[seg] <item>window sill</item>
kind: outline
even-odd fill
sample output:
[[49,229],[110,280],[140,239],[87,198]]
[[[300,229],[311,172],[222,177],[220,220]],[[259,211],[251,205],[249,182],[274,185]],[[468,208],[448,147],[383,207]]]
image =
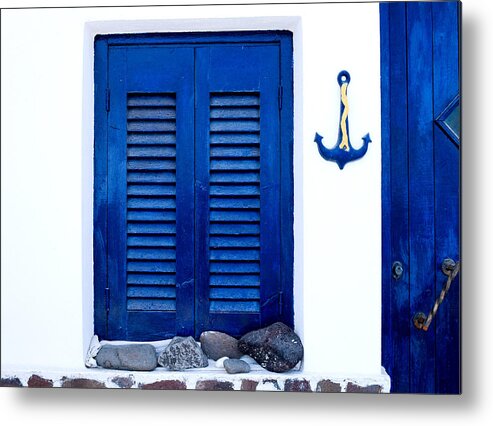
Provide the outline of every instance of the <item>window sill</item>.
[[217,369],[197,369],[175,372],[162,368],[149,372],[122,371],[97,368],[83,368],[79,370],[46,370],[42,372],[30,370],[11,370],[2,368],[1,386],[40,388],[80,388],[101,389],[105,388],[169,390],[190,390],[223,391],[227,390],[260,391],[314,392],[331,393],[390,393],[390,378],[382,367],[381,375],[369,376],[358,375],[344,376],[338,376],[327,374],[298,371],[292,371],[284,373],[272,373],[265,370],[261,371],[253,371],[249,373],[231,375]]

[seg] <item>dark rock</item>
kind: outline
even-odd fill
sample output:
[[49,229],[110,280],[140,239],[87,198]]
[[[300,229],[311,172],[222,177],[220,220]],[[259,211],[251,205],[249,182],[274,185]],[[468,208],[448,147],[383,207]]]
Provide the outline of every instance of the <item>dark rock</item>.
[[91,379],[81,378],[72,378],[72,379],[63,376],[62,381],[62,388],[73,388],[96,389],[102,389],[106,388],[105,384],[99,381]]
[[208,366],[208,359],[199,346],[192,337],[175,337],[159,356],[158,361],[159,365],[177,371],[192,368],[202,368]]
[[203,381],[198,381],[195,388],[196,390],[213,391],[229,391],[234,390],[233,385],[233,383],[225,381],[209,380],[201,380]]
[[241,338],[238,343],[238,348],[244,353],[252,357],[264,368],[273,372],[284,372],[293,368],[303,357],[303,346],[300,338],[286,325],[280,322],[277,322],[268,327],[248,333]]
[[19,378],[15,377],[10,377],[8,378],[1,378],[0,381],[0,387],[21,387],[23,386],[22,383]]
[[141,384],[139,387],[144,390],[186,390],[186,385],[183,381],[177,380],[164,380],[146,384]]
[[379,385],[375,385],[361,386],[355,384],[351,382],[349,382],[346,389],[346,392],[351,393],[381,393],[382,389],[383,388]]
[[229,374],[246,373],[250,372],[250,365],[246,362],[242,360],[238,359],[226,359],[224,362],[224,367],[225,369]]
[[153,346],[148,344],[134,344],[130,345],[103,345],[96,356],[96,364],[104,368],[121,370],[144,371],[149,371],[154,370],[157,366],[156,352]]
[[309,380],[304,379],[300,380],[296,379],[287,379],[284,385],[284,391],[291,392],[310,392],[312,391]]
[[243,355],[238,348],[238,340],[231,336],[225,333],[213,331],[206,331],[201,334],[200,339],[202,349],[207,356],[215,361],[223,357],[234,358],[238,359]]
[[125,377],[118,377],[120,376],[112,378],[112,382],[114,383],[120,388],[127,389],[131,388],[135,383],[133,376]]
[[270,384],[271,384],[273,388],[277,390],[281,390],[281,389],[277,381],[278,380],[272,379],[264,379],[262,382],[263,385]]
[[244,379],[241,384],[241,390],[244,391],[255,391],[257,387],[258,383],[258,382],[254,380]]
[[28,382],[28,387],[35,388],[52,388],[53,386],[53,382],[52,380],[43,378],[38,375],[33,374],[29,379]]
[[318,382],[316,390],[317,392],[330,393],[340,393],[341,391],[341,386],[339,383],[335,383],[330,380],[326,379],[328,380],[322,380]]

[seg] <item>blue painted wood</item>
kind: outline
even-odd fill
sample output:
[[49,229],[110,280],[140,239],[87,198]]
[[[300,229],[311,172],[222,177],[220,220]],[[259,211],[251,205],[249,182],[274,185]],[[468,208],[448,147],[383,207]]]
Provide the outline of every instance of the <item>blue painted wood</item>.
[[107,251],[108,261],[108,286],[110,293],[108,320],[108,336],[116,340],[123,340],[127,338],[127,324],[126,267],[126,222],[127,198],[125,181],[126,171],[126,114],[127,80],[126,75],[127,57],[125,49],[112,49],[110,46],[108,54],[108,87],[110,91],[110,98],[108,118],[108,218]]
[[[434,202],[435,187],[434,180],[433,147],[433,82],[432,77],[433,61],[433,41],[431,3],[407,3],[408,40],[408,102],[409,174],[409,203],[411,207],[409,221],[410,267],[410,305],[412,314],[427,309],[435,299],[435,283],[436,271],[434,257],[434,233],[435,229]],[[411,363],[413,370],[410,381],[410,392],[435,393],[435,330],[431,326],[426,334],[412,326],[411,331]]]
[[215,43],[222,44],[226,43],[231,44],[257,44],[264,45],[267,43],[279,44],[288,43],[287,39],[291,38],[293,34],[288,31],[250,31],[246,32],[220,32],[206,33],[202,32],[154,34],[111,35],[104,35],[98,36],[102,39],[107,39],[110,44],[115,45],[140,45],[151,44],[174,45],[180,46],[188,45],[198,47],[208,46]]
[[[279,224],[280,192],[280,130],[278,106],[278,89],[280,81],[279,46],[238,47],[229,46],[198,47],[196,57],[197,99],[196,130],[197,144],[196,179],[197,281],[197,305],[198,333],[212,327],[238,336],[240,331],[254,328],[265,321],[279,320],[279,300],[274,296],[280,293],[280,228]],[[233,315],[235,323],[220,320],[223,315]],[[209,73],[202,72],[208,66]],[[233,79],[231,70],[235,70]]]
[[292,36],[289,32],[279,33],[280,41],[280,60],[282,96],[282,103],[280,113],[280,125],[281,145],[280,154],[281,158],[280,181],[280,194],[281,200],[280,204],[281,248],[281,312],[279,312],[279,318],[290,327],[294,328],[294,312],[293,295],[294,273],[294,186],[293,157],[294,137],[293,133],[294,125],[294,115],[293,106],[294,102],[293,83],[293,45]]
[[[164,338],[177,334],[189,335],[193,333],[193,294],[193,233],[184,231],[193,228],[193,174],[186,165],[193,160],[193,128],[188,120],[193,113],[193,50],[189,48],[178,49],[162,48],[110,48],[109,67],[109,87],[111,94],[109,121],[110,130],[109,151],[110,200],[115,199],[109,213],[108,256],[113,266],[110,282],[111,307],[108,320],[110,338],[146,340],[150,337]],[[147,310],[147,315],[133,315]],[[137,320],[147,324],[146,329]],[[181,313],[177,318],[177,310]]]
[[[198,336],[202,330],[216,326],[237,335],[258,327],[263,316],[265,321],[283,320],[292,326],[292,38],[287,32],[261,33],[199,35],[143,36],[100,36],[101,42],[109,46],[107,55],[98,59],[102,74],[108,69],[110,95],[109,142],[102,141],[101,146],[110,150],[108,175],[110,180],[108,221],[112,240],[107,239],[110,270],[111,306],[108,331],[101,337],[144,340],[169,337],[175,334]],[[278,98],[281,74],[285,74],[287,101],[284,108],[282,166],[281,170],[281,122]],[[276,237],[273,241],[266,239],[266,229]],[[281,249],[281,226],[286,246]],[[99,323],[104,330],[105,317],[100,315]],[[281,172],[287,184],[280,186]],[[285,268],[285,279],[281,281],[281,268]],[[285,293],[281,308],[280,291]],[[153,46],[144,47],[150,39]],[[220,39],[223,45],[212,44]]]
[[[401,3],[381,5],[382,87],[382,172],[383,252],[382,256],[383,276],[383,329],[382,355],[384,365],[391,375],[393,392],[456,393],[460,390],[459,333],[459,285],[448,303],[442,304],[437,319],[427,333],[412,327],[412,316],[419,311],[428,312],[443,284],[445,278],[441,272],[441,263],[445,257],[459,258],[459,153],[457,147],[434,123],[437,117],[459,91],[458,6],[457,2],[439,3]],[[390,277],[392,262],[397,260],[403,263],[404,273],[398,282]]]
[[[409,290],[410,286],[409,237],[409,221],[408,142],[407,58],[406,23],[406,5],[403,3],[387,4],[389,15],[389,32],[391,36],[389,40],[389,91],[381,97],[389,96],[390,124],[390,143],[388,155],[390,155],[389,173],[391,178],[390,187],[390,199],[391,207],[389,228],[384,225],[382,229],[390,229],[390,238],[391,256],[388,263],[384,267],[383,272],[386,276],[390,287],[391,308],[383,321],[388,321],[391,326],[388,352],[391,356],[390,365],[386,365],[392,373],[392,388],[399,392],[409,392],[410,352],[410,307]],[[397,281],[392,278],[392,265],[393,261],[401,261],[404,271],[401,278]]]
[[[435,127],[434,138],[435,199],[435,270],[440,271],[444,258],[460,259],[460,155],[459,144],[455,145],[441,130]],[[434,117],[438,116],[460,92],[459,57],[459,41],[460,3],[432,3],[433,21],[433,55]],[[456,394],[461,392],[460,361],[460,274],[456,278],[438,312],[435,321],[437,339],[436,348],[436,393]],[[436,294],[441,291],[445,277],[439,271],[436,278]]]
[[94,202],[93,213],[94,217],[93,240],[94,274],[94,332],[99,336],[107,336],[107,316],[105,296],[105,289],[108,283],[107,278],[107,208],[108,204],[107,183],[108,176],[107,163],[108,154],[107,149],[107,118],[106,101],[107,79],[107,65],[108,51],[106,39],[96,38],[94,46],[95,50],[95,64],[94,73],[95,87],[94,91],[95,101],[95,130],[94,161]]

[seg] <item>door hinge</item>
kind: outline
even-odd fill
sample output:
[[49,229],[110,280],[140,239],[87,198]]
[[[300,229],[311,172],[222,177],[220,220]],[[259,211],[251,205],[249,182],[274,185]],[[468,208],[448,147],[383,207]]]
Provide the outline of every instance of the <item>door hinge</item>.
[[278,102],[279,110],[283,109],[282,108],[282,103],[283,91],[283,87],[281,86],[279,86],[278,91]]
[[110,290],[109,288],[105,288],[105,302],[106,312],[109,312],[110,308]]
[[282,315],[283,311],[283,293],[281,290],[279,293],[279,315]]
[[106,111],[110,111],[110,90],[108,87],[106,90]]

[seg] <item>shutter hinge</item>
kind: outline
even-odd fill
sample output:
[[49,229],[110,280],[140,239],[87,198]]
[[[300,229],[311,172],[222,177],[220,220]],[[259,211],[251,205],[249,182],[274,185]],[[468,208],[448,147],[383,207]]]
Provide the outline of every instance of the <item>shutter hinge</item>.
[[105,302],[106,312],[109,312],[110,308],[110,290],[109,288],[105,288]]
[[279,293],[279,315],[282,315],[283,311],[283,293],[281,290]]
[[106,90],[106,111],[110,111],[110,90],[108,87]]
[[283,91],[283,87],[281,86],[279,86],[278,91],[278,102],[279,110],[283,109],[282,108],[282,103]]

